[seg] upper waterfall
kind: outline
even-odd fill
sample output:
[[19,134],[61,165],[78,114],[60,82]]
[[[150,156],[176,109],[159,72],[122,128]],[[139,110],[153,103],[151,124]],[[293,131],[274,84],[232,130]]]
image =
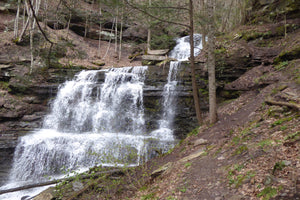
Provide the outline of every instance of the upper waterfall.
[[[167,79],[167,82],[164,87],[162,95],[163,95],[162,110],[163,110],[161,119],[159,121],[159,128],[151,133],[151,135],[160,138],[166,138],[169,140],[174,140],[173,127],[173,123],[176,112],[176,101],[177,95],[176,88],[178,81],[178,71],[180,71],[181,63],[183,61],[187,61],[190,56],[190,36],[185,36],[187,37],[180,38],[176,40],[176,45],[173,50],[169,53],[169,57],[177,59],[177,61],[171,61]],[[200,52],[202,48],[202,35],[198,34],[194,34],[194,44],[195,48],[194,51],[194,55],[197,56]]]
[[[169,53],[169,57],[177,59],[179,61],[187,61],[190,56],[190,36],[184,36],[186,37],[178,38],[176,41],[176,45],[173,50]],[[198,56],[201,51],[202,47],[202,35],[200,34],[194,34],[194,56]]]

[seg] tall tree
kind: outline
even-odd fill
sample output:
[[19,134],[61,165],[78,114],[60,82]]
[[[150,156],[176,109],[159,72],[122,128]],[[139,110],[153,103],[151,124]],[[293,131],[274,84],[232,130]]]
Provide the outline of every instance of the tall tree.
[[[149,51],[151,47],[150,45],[151,39],[151,33],[150,24],[148,28],[147,43],[147,51]],[[149,6],[151,6],[152,2],[153,1],[149,0]]]
[[194,13],[193,0],[189,0],[189,13],[190,23],[189,27],[190,31],[190,60],[191,70],[192,86],[193,96],[195,109],[198,122],[200,124],[202,120],[201,117],[200,100],[199,102],[198,90],[196,80],[195,62],[194,53]]
[[208,0],[207,5],[207,10],[209,22],[208,27],[208,61],[207,63],[208,67],[209,87],[209,117],[210,123],[215,123],[217,120],[217,115],[216,94],[216,89],[215,68],[215,53],[214,55],[215,47],[215,31],[214,10],[214,4],[213,0]]

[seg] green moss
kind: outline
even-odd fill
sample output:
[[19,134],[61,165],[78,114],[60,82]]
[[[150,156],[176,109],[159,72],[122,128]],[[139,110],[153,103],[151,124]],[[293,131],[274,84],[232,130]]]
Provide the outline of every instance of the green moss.
[[194,129],[189,133],[188,134],[188,138],[189,136],[198,135],[199,131],[199,127],[197,127]]
[[298,116],[291,116],[289,117],[280,119],[271,124],[271,127],[274,127],[280,125],[285,122],[290,121],[295,118],[300,117]]
[[285,51],[281,52],[277,58],[275,58],[274,63],[278,65],[279,64],[282,62],[285,62],[291,60],[298,59],[300,56],[300,47],[297,47],[289,51]]
[[228,99],[235,99],[239,97],[241,93],[240,91],[231,91],[223,90],[218,94],[222,97]]
[[297,131],[297,132],[290,134],[283,139],[285,140],[288,141],[286,140],[291,141],[296,141],[300,139],[300,131]]
[[250,31],[246,31],[248,32],[243,32],[242,35],[242,39],[246,40],[247,41],[255,40],[260,38],[267,39],[271,37],[272,37],[272,32],[270,31],[264,32]]
[[200,94],[204,95],[208,95],[209,92],[208,89],[204,88],[206,89],[200,88],[199,91]]
[[226,52],[226,48],[222,47],[219,48],[214,51],[214,52],[216,55],[219,54],[225,54]]
[[12,90],[9,88],[9,83],[8,82],[0,81],[0,89],[5,90],[9,92]]
[[264,188],[257,196],[257,197],[261,197],[262,199],[263,200],[269,200],[271,198],[276,196],[277,194],[278,189],[274,188],[269,186],[269,187]]
[[240,146],[234,151],[232,155],[239,155],[243,153],[248,151],[248,147],[246,145],[242,145]]
[[105,66],[105,63],[103,62],[92,62],[92,64],[99,66]]

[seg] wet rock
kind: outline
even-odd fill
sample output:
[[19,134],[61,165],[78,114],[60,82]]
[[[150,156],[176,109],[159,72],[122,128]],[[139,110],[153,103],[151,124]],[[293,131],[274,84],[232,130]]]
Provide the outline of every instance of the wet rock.
[[139,26],[132,26],[130,27],[126,30],[123,32],[123,39],[125,40],[138,41],[142,40],[146,41],[147,37],[147,30],[146,28],[142,28]]
[[205,154],[206,153],[205,149],[206,151],[206,148],[202,148],[193,153],[188,156],[185,157],[178,161],[184,163],[199,157]]
[[194,146],[204,145],[208,144],[208,140],[200,138],[201,139],[199,139],[194,142]]
[[285,166],[289,166],[293,163],[290,161],[284,160],[283,162]]
[[35,200],[51,200],[55,198],[55,188],[53,187],[51,187],[46,190],[42,192],[32,199]]
[[82,190],[84,187],[83,183],[79,182],[80,181],[76,181],[72,183],[73,190],[76,192]]
[[151,173],[151,177],[152,179],[157,177],[158,176],[162,175],[164,173],[168,170],[173,166],[173,163],[172,162],[168,162],[168,163],[164,165],[158,169],[154,171]]
[[24,121],[30,122],[39,120],[43,117],[42,116],[38,116],[34,114],[35,115],[24,115],[22,118],[23,122]]

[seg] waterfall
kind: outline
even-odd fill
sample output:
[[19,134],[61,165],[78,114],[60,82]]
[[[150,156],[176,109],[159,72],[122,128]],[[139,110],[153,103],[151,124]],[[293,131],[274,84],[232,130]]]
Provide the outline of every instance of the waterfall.
[[[0,189],[11,188],[33,183],[46,181],[49,177],[53,178],[57,178],[63,175],[62,171],[67,170],[67,174],[73,170],[84,171],[91,167],[98,165],[107,166],[135,166],[148,159],[152,147],[160,148],[152,142],[160,139],[146,134],[145,126],[143,100],[143,90],[145,75],[148,67],[144,66],[139,67],[131,67],[117,68],[99,71],[83,71],[76,75],[73,80],[66,82],[60,86],[56,97],[51,106],[51,111],[45,118],[42,128],[24,136],[19,138],[19,142],[15,150],[13,165],[9,177],[9,182]],[[26,194],[21,192],[14,196],[0,195],[0,199],[19,199]],[[105,79],[103,83],[99,83],[99,73],[105,73]],[[29,194],[35,194],[31,190]]]
[[[173,50],[170,52],[169,57],[176,59],[178,61],[171,61],[167,79],[167,82],[164,87],[162,95],[163,97],[162,108],[163,111],[161,120],[159,120],[159,128],[151,133],[151,135],[157,137],[166,138],[169,140],[174,140],[172,125],[174,118],[176,110],[176,99],[177,95],[176,92],[176,88],[178,80],[178,71],[180,70],[181,62],[183,61],[187,61],[190,56],[190,38],[191,37],[188,36],[177,39],[177,43]],[[198,34],[194,34],[194,44],[195,48],[194,51],[194,55],[197,56],[200,52],[202,48],[202,35]]]
[[101,85],[97,85],[97,71],[84,71],[77,75],[74,80],[66,82],[60,89],[56,99],[53,104],[52,111],[45,119],[44,128],[52,128],[59,131],[66,132],[75,132],[75,133],[91,131],[96,132],[106,132],[104,131],[138,134],[144,131],[143,128],[144,127],[143,90],[144,78],[147,67],[126,67],[122,68],[114,68],[109,70],[106,74],[105,82]]
[[[171,62],[168,77],[162,93],[162,113],[158,129],[149,133],[145,126],[143,90],[145,77],[147,70],[147,66],[116,68],[97,71],[83,71],[76,75],[73,80],[67,81],[60,86],[56,97],[51,104],[50,112],[45,118],[42,128],[19,138],[19,142],[15,150],[13,165],[9,177],[9,182],[0,189],[11,188],[46,180],[50,177],[55,178],[62,176],[62,170],[85,170],[96,165],[109,166],[135,166],[152,157],[153,149],[165,152],[174,145],[175,140],[172,127],[176,109],[176,89],[181,62],[187,60],[189,56],[189,37],[177,39],[177,46],[171,51],[169,56],[178,60]],[[201,47],[201,35],[195,35],[195,55],[199,54]],[[14,197],[1,195],[0,199],[19,199],[27,193],[21,193]],[[105,73],[105,79],[103,83],[99,82],[99,73]],[[33,195],[33,191],[28,192]]]

